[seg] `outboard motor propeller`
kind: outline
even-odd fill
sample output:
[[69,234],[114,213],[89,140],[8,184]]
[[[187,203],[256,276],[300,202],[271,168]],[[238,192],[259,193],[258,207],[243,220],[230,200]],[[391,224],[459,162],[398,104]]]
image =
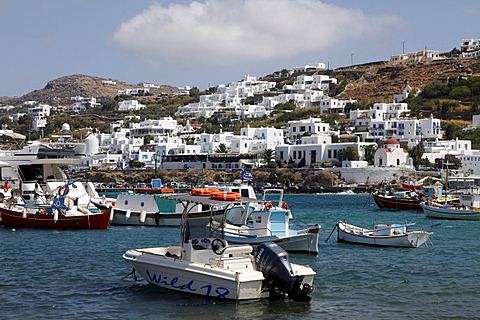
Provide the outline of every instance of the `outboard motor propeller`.
[[270,289],[270,299],[278,299],[287,297],[291,300],[301,302],[308,302],[312,299],[309,295],[313,289],[309,284],[302,284],[303,276],[295,276],[289,260],[288,254],[283,248],[272,242],[259,245],[254,251],[255,267],[257,271],[261,271],[265,278],[264,283],[264,287]]

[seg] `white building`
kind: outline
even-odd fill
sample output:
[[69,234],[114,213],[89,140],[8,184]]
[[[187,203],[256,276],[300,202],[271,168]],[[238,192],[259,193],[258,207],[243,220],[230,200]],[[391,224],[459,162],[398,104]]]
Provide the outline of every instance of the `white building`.
[[146,119],[139,123],[130,123],[129,127],[130,131],[130,137],[143,137],[149,135],[153,136],[158,135],[170,135],[178,133],[178,126],[177,121],[170,117],[165,117],[158,119],[154,120],[150,119]]
[[407,84],[401,94],[394,94],[394,101],[395,103],[399,103],[403,101],[408,98],[409,95],[412,90],[412,88]]
[[293,73],[304,73],[308,71],[319,70],[325,70],[326,68],[326,67],[325,63],[315,63],[317,64],[312,64],[301,66],[297,66],[292,69]]
[[50,116],[51,106],[43,104],[39,105],[28,109],[27,113],[32,117],[32,125],[33,129],[38,131],[46,127],[47,123],[47,117]]
[[463,39],[461,43],[460,50],[462,52],[468,52],[478,50],[480,49],[480,39],[475,39],[472,38],[468,39]]
[[339,156],[339,151],[351,147],[356,148],[361,159],[364,159],[364,147],[370,145],[377,145],[374,143],[368,143],[357,141],[358,142],[336,143],[331,143],[331,137],[323,136],[317,136],[307,137],[302,140],[302,144],[292,145],[280,145],[275,148],[276,160],[286,163],[290,163],[292,162],[297,163],[304,162],[306,166],[310,166],[315,163],[329,162],[334,163],[340,162]]
[[320,101],[320,113],[321,115],[328,114],[345,114],[345,107],[349,104],[355,104],[358,102],[355,99],[341,100],[333,98],[325,98],[321,100]]
[[390,63],[394,64],[410,62],[421,63],[419,62],[428,63],[437,60],[444,59],[440,55],[439,51],[432,50],[428,50],[424,49],[426,50],[421,50],[416,52],[404,54],[398,54],[390,56]]
[[472,118],[472,124],[463,129],[465,130],[472,130],[479,129],[480,127],[480,115],[473,115]]
[[118,104],[118,110],[121,111],[138,111],[144,109],[145,109],[146,106],[143,104],[139,103],[139,101],[137,100],[123,100],[125,101],[120,101]]
[[289,121],[285,130],[284,135],[292,144],[300,144],[302,137],[314,135],[331,135],[329,123],[324,123],[321,118],[310,118],[306,119],[291,121]]

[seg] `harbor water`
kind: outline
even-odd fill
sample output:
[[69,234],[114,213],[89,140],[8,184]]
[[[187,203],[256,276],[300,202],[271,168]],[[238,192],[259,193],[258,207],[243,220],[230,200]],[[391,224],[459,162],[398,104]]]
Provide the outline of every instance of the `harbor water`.
[[[249,319],[388,319],[392,318],[427,319],[480,319],[480,237],[480,221],[459,221],[433,220],[416,211],[385,211],[377,209],[369,195],[337,195],[285,195],[294,218],[291,222],[296,230],[318,223],[322,226],[319,256],[290,255],[291,262],[310,265],[316,272],[311,303],[261,300],[240,302],[215,300],[160,288],[141,281],[134,281],[132,277],[121,279],[131,271],[130,266],[121,256],[127,249],[179,244],[178,228],[136,227],[112,226],[107,230],[66,230],[12,229],[0,225],[0,319]],[[433,230],[432,245],[416,248],[383,248],[337,243],[335,232],[327,239],[338,220],[370,228],[373,223],[416,223],[411,229]]]

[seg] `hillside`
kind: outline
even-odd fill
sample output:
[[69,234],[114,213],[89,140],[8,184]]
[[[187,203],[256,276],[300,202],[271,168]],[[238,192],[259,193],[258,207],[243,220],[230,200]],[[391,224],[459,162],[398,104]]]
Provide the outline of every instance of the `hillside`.
[[[123,90],[129,88],[137,88],[142,86],[139,84],[129,84],[121,81],[92,76],[82,75],[70,75],[49,81],[44,88],[32,91],[17,99],[23,101],[33,100],[54,105],[72,103],[70,98],[76,96],[102,98],[114,98],[117,94],[119,90]],[[158,88],[149,89],[152,95],[166,94],[167,95],[178,92],[177,88],[165,85]],[[104,84],[102,80],[107,80],[115,82],[117,84]]]
[[[408,83],[414,90],[421,90],[429,83],[436,81],[444,81],[463,77],[480,76],[480,60],[461,60],[447,59],[430,63],[407,63],[392,65],[385,61],[375,62],[338,68],[334,70],[320,71],[319,73],[326,74],[348,83],[345,88],[335,98],[346,99],[350,98],[359,100],[360,104],[367,105],[376,102],[389,102],[393,100],[393,95],[401,93]],[[121,81],[86,75],[71,75],[49,81],[44,88],[33,91],[19,98],[17,102],[33,100],[54,105],[71,103],[70,98],[75,96],[104,98],[114,98],[119,90],[141,87],[141,84],[129,84]],[[167,96],[177,93],[178,89],[169,85],[164,85],[157,89],[151,89],[151,99],[160,95]],[[270,75],[259,78],[265,80],[281,82],[293,82],[293,78],[280,78]],[[117,84],[103,84],[103,80],[114,80]]]
[[379,62],[340,68],[333,70],[333,76],[346,75],[353,74],[360,75],[360,78],[349,82],[345,89],[338,97],[344,99],[350,98],[357,99],[364,105],[376,102],[389,102],[393,99],[393,95],[401,93],[407,84],[415,90],[422,90],[426,84],[436,81],[444,81],[463,77],[480,76],[480,60],[459,60],[447,59],[430,63],[405,63],[394,66],[386,62]]

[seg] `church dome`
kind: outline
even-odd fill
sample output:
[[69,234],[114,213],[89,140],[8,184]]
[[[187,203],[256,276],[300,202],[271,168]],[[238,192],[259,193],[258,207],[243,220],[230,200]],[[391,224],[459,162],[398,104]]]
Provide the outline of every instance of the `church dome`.
[[399,141],[393,138],[389,138],[391,139],[386,140],[384,144],[387,145],[398,144],[398,145],[400,144]]

